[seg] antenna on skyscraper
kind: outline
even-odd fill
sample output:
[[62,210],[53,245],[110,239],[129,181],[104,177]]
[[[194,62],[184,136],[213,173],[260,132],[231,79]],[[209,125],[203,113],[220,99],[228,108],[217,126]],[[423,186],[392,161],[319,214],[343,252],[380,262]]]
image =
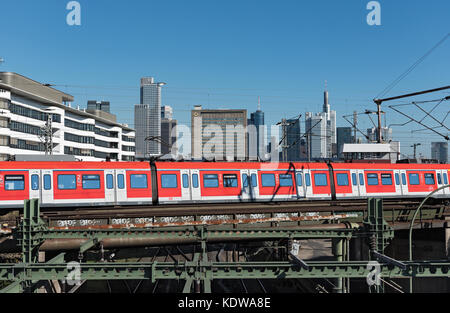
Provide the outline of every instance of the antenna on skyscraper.
[[258,105],[257,110],[260,111],[261,109],[260,100],[260,96],[258,96]]

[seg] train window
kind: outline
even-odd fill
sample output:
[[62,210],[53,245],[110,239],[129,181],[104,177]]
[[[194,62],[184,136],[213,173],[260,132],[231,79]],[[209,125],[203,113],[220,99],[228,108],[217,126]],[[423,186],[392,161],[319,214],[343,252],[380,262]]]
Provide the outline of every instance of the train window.
[[197,188],[199,187],[198,178],[198,174],[193,174],[192,177],[192,182],[193,188]]
[[261,185],[264,187],[275,187],[275,175],[273,174],[261,174]]
[[392,183],[392,175],[390,174],[381,174],[381,181],[382,185],[392,185],[393,181]]
[[82,188],[85,189],[100,189],[100,175],[82,175]]
[[32,190],[38,190],[39,188],[39,176],[37,174],[33,174],[32,176],[31,174],[31,184]]
[[297,173],[296,176],[296,181],[298,186],[302,186],[302,175],[301,173]]
[[130,187],[136,189],[143,189],[148,188],[147,179],[147,175],[145,174],[131,174],[130,177]]
[[359,182],[362,187],[364,184],[364,176],[361,172],[359,175]]
[[237,175],[235,174],[224,174],[223,177],[223,183],[224,187],[238,187]]
[[5,190],[11,190],[9,191],[20,190],[24,190],[25,185],[24,176],[25,175],[6,175],[5,178]]
[[292,175],[290,174],[281,174],[279,175],[280,185],[282,187],[289,187],[293,186],[292,177]]
[[337,173],[336,175],[337,185],[340,186],[347,186],[349,185],[348,176],[346,173]]
[[117,177],[117,181],[118,189],[124,189],[125,185],[124,180],[124,175],[122,174],[118,174]]
[[251,174],[251,181],[252,187],[257,187],[257,178],[256,174]]
[[72,175],[62,174],[57,176],[58,184],[58,189],[63,190],[72,190],[76,189],[76,175]]
[[412,185],[418,185],[420,184],[419,175],[418,173],[410,173],[409,176],[409,184]]
[[306,186],[310,186],[311,185],[311,181],[310,174],[308,173],[306,174],[305,175],[305,182]]
[[376,174],[367,174],[367,184],[370,185],[378,185],[378,175]]
[[448,178],[446,173],[443,174],[444,180],[444,184],[447,185],[448,183]]
[[113,175],[111,174],[107,174],[106,177],[106,183],[107,189],[112,189],[114,188],[114,184]]
[[400,183],[399,174],[397,173],[395,173],[395,181],[396,185],[399,185]]
[[430,173],[426,173],[425,175],[424,173],[425,183],[427,185],[434,185],[435,183],[435,181],[434,174]]
[[401,175],[402,181],[402,185],[406,185],[406,177],[405,173],[402,173]]
[[183,184],[183,188],[189,188],[189,176],[187,174],[183,174],[182,176]]
[[442,184],[442,180],[441,175],[439,172],[437,175],[438,184]]
[[353,186],[357,186],[357,178],[356,173],[352,173],[352,182]]
[[314,173],[314,180],[315,186],[327,186],[328,184],[327,179],[327,175],[325,174],[320,173],[316,173],[315,175]]
[[175,174],[162,174],[161,177],[161,187],[164,188],[177,188],[177,175]]
[[204,175],[203,176],[203,186],[206,188],[217,188],[219,184],[218,183],[218,175],[216,174],[206,174]]
[[243,187],[248,187],[249,183],[248,185],[248,175],[246,174],[244,174],[242,175]]
[[51,190],[51,176],[49,174],[45,174],[43,178],[44,178],[43,181],[44,190]]

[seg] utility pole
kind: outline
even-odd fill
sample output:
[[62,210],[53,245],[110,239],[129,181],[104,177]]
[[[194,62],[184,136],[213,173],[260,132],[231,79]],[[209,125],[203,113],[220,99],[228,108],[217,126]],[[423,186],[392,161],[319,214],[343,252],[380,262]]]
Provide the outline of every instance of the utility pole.
[[52,137],[53,139],[52,124],[52,117],[51,113],[47,113],[47,120],[45,124],[41,129],[41,133],[40,138],[41,140],[44,144],[45,151],[45,155],[52,155],[53,145]]
[[420,143],[416,143],[411,146],[412,148],[413,146],[414,152],[414,159],[416,159],[416,150],[417,146],[419,146],[422,144]]

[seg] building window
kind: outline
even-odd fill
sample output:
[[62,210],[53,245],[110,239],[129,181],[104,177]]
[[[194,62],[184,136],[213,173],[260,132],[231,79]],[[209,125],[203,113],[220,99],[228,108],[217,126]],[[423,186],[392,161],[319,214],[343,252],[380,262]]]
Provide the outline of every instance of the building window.
[[[48,119],[48,115],[49,113],[42,112],[28,108],[15,104],[11,103],[10,102],[9,109],[11,113],[31,118],[43,121],[47,121]],[[52,121],[53,122],[60,123],[61,121],[61,116],[58,114],[51,113]]]
[[177,188],[177,175],[175,174],[162,174],[161,177],[161,187],[164,188]]
[[64,125],[67,127],[80,130],[93,132],[95,126],[92,124],[87,124],[78,122],[65,118],[64,121]]
[[72,175],[62,174],[57,176],[58,184],[58,189],[63,190],[72,190],[76,189],[76,175]]
[[218,186],[218,175],[216,174],[207,174],[203,175],[203,186],[206,188],[217,188]]
[[392,185],[392,175],[390,174],[381,174],[381,181],[382,185]]
[[273,174],[261,174],[261,185],[264,187],[275,187],[275,175]]
[[65,132],[64,134],[64,138],[65,140],[79,143],[92,144],[94,144],[95,140],[94,137],[80,136],[73,134]]
[[147,175],[145,174],[131,174],[130,177],[130,184],[131,188],[140,189],[144,189],[148,187],[147,182]]
[[340,173],[336,174],[337,185],[340,186],[347,186],[349,185],[348,176],[346,173]]
[[367,184],[370,185],[378,185],[378,175],[373,173],[371,174],[367,174]]
[[280,185],[282,187],[289,187],[293,186],[292,179],[292,175],[290,174],[281,174],[279,175]]
[[5,190],[9,191],[20,190],[24,190],[25,185],[24,176],[25,175],[5,175]]
[[409,176],[409,184],[412,185],[419,185],[420,183],[419,174],[417,173],[410,173]]
[[327,179],[327,175],[325,174],[320,173],[316,173],[315,175],[314,173],[314,180],[315,186],[327,186],[328,184]]

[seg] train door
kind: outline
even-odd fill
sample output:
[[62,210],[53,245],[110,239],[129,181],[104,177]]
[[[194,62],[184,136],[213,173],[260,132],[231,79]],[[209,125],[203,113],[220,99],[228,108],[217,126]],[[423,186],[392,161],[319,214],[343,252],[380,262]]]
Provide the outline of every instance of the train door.
[[398,195],[403,195],[403,190],[401,182],[401,175],[400,170],[394,170],[394,182],[397,196]]
[[305,182],[304,175],[302,171],[296,171],[295,178],[296,185],[297,191],[297,198],[304,198],[305,196]]
[[114,170],[110,169],[105,169],[104,171],[105,191],[105,202],[108,203],[116,203],[116,197],[115,188],[116,184],[115,179],[115,175]]
[[250,171],[249,169],[249,174],[250,180],[249,184],[250,190],[250,199],[253,201],[257,200],[259,197],[258,178],[258,171],[255,169],[251,169]]
[[352,197],[359,197],[360,195],[359,190],[360,190],[358,182],[358,170],[350,170],[350,178],[351,182],[350,183],[352,187]]
[[126,180],[126,174],[125,170],[121,169],[117,169],[116,171],[115,169],[116,178],[115,191],[115,195],[116,203],[126,202],[127,200],[127,196],[126,185],[127,187]]
[[191,186],[190,171],[185,169],[182,169],[181,172],[181,188],[182,192],[181,197],[182,195],[182,201],[191,201]]
[[[449,179],[446,177],[444,177],[444,173],[448,172],[445,170],[437,170],[436,173],[436,178],[437,188],[439,188],[443,186],[448,184],[448,182],[446,183],[444,181]],[[437,192],[436,194],[438,195],[442,195],[447,194],[449,193],[447,188],[444,188],[444,189]],[[448,179],[443,179],[446,178]]]
[[360,197],[364,197],[367,195],[366,190],[364,174],[364,170],[356,170],[357,178],[359,194]]
[[305,169],[304,171],[303,169],[304,177],[305,196],[306,198],[310,198],[313,197],[313,190],[312,185],[311,172],[309,169]]
[[404,170],[399,170],[400,180],[401,191],[402,195],[407,195],[408,193],[408,188],[406,176],[406,171]]
[[30,199],[37,199],[35,198],[41,199],[41,191],[40,193],[41,186],[40,171],[38,170],[29,170],[29,178],[30,184],[29,189],[30,195]]
[[42,170],[41,173],[42,180],[41,193],[41,202],[44,204],[49,203],[53,203],[54,197],[54,188],[52,170]]
[[200,179],[199,170],[195,170],[197,169],[193,170],[190,170],[191,176],[191,200],[193,201],[197,201],[201,200],[201,194]]

